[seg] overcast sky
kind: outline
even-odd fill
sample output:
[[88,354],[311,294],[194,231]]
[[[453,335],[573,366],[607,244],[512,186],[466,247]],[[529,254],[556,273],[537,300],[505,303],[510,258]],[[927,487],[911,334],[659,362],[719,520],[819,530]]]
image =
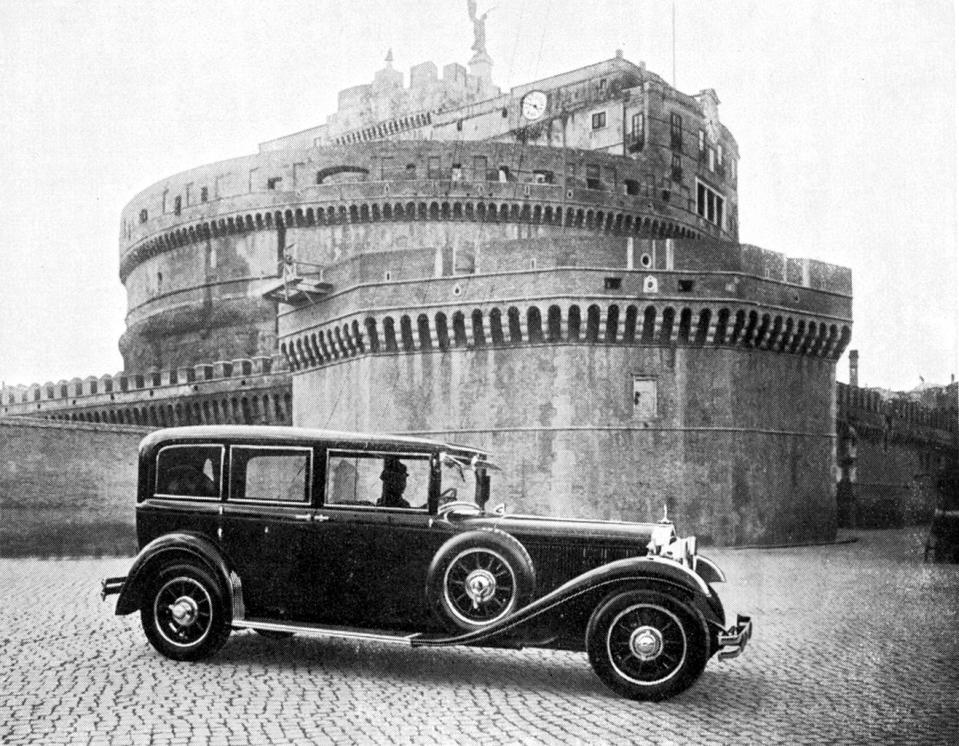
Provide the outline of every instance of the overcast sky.
[[[0,378],[9,385],[119,372],[122,366],[116,343],[124,328],[125,294],[118,278],[119,211],[139,190],[178,171],[255,151],[259,142],[324,122],[342,88],[370,81],[392,47],[395,67],[405,73],[420,61],[467,63],[473,38],[465,0],[311,1],[0,0],[0,203],[3,213],[0,273]],[[720,116],[736,137],[740,151],[739,203],[741,242],[852,267],[855,294],[853,348],[860,350],[860,384],[910,390],[921,381],[945,383],[958,371],[957,339],[955,22],[951,0],[793,0],[676,0],[676,84],[685,93],[713,87],[721,98]],[[612,57],[617,49],[671,81],[673,68],[671,3],[661,0],[479,0],[479,11],[491,10],[486,26],[494,80],[503,89]],[[836,376],[847,381],[845,357]]]

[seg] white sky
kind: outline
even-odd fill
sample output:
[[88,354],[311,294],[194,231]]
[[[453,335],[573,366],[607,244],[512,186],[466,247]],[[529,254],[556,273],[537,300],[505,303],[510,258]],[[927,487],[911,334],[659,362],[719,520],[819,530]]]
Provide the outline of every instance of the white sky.
[[[339,89],[370,81],[391,47],[399,71],[426,60],[467,63],[473,36],[464,0],[327,1],[285,0],[137,0],[0,0],[0,203],[4,217],[0,245],[0,379],[10,385],[116,372],[123,367],[116,344],[124,328],[125,294],[118,278],[119,211],[139,190],[178,171],[255,151],[259,142],[321,123],[335,109]],[[959,369],[957,360],[956,143],[955,21],[950,0],[676,0],[676,83],[686,93],[714,87],[722,102],[719,114],[738,140],[741,156],[739,190],[741,241],[766,248],[852,267],[855,293],[853,347],[860,350],[860,384],[910,390],[920,381],[946,383]],[[665,0],[479,0],[480,13],[491,8],[486,30],[495,83],[505,88],[612,57],[618,47],[668,80],[672,78],[671,4]],[[845,358],[836,376],[847,381]]]

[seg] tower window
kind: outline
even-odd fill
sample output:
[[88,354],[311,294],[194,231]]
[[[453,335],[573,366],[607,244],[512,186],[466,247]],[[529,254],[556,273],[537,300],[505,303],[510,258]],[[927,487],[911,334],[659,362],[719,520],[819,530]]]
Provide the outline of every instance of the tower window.
[[720,227],[724,227],[724,201],[723,197],[707,186],[700,182],[697,182],[697,214],[712,223]]
[[205,187],[201,187],[200,194],[200,199],[202,203],[208,202],[208,196],[209,192],[208,187],[204,186]]
[[173,211],[175,215],[180,216],[182,209],[182,197],[178,195],[174,199],[174,207]]
[[473,179],[477,181],[487,180],[488,161],[486,156],[474,156],[473,161]]
[[147,209],[141,209],[139,216],[139,221],[141,224],[147,222],[148,218],[148,213]]
[[645,131],[645,118],[643,112],[632,114],[631,123],[631,144],[635,150],[640,150],[644,147]]
[[282,180],[282,177],[272,177],[267,180],[267,190],[276,190],[278,186]]
[[670,119],[670,130],[671,148],[681,151],[682,149],[682,131],[683,127],[682,118],[678,113],[672,113]]
[[592,114],[592,129],[594,130],[604,128],[606,127],[606,111]]
[[586,184],[587,188],[597,190],[601,189],[600,172],[600,167],[596,164],[586,164]]
[[683,176],[681,157],[678,153],[673,153],[672,156],[671,166],[672,178],[675,181],[681,181]]

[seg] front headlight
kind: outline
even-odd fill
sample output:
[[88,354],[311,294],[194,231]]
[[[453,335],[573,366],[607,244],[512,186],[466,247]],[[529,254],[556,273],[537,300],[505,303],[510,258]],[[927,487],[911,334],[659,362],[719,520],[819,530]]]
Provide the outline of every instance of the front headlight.
[[696,536],[691,536],[681,539],[677,539],[667,546],[664,555],[693,570],[694,568],[697,545]]

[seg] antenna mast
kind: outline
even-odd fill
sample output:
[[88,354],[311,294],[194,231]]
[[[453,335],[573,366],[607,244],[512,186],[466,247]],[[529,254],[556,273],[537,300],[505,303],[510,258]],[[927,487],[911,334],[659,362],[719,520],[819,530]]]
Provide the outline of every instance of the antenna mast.
[[673,88],[676,89],[676,11],[675,0],[673,0],[672,5],[672,46]]

